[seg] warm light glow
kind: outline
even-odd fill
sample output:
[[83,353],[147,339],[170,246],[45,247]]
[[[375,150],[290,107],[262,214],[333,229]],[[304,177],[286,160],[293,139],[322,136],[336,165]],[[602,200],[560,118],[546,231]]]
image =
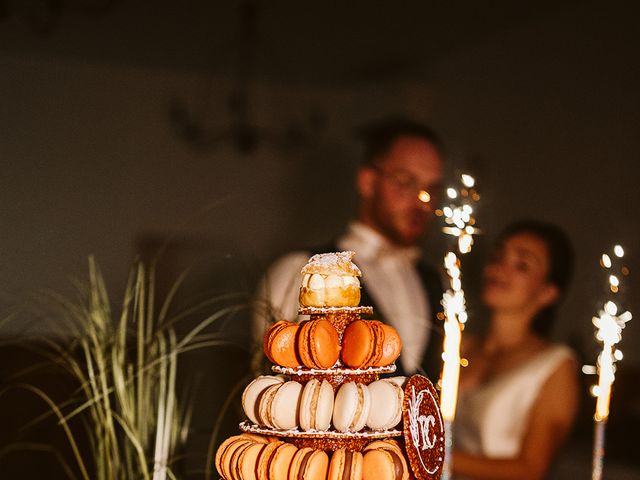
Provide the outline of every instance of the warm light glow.
[[[444,323],[443,368],[440,381],[441,387],[441,409],[444,420],[450,422],[454,421],[457,399],[460,367],[468,365],[468,360],[460,358],[460,345],[462,333],[468,317],[465,304],[465,296],[462,286],[460,261],[454,252],[448,252],[444,258],[444,264],[448,275],[450,286],[443,295],[442,303],[444,311]],[[480,198],[475,190],[467,190],[475,186],[475,178],[465,174],[460,177],[465,188],[461,188],[459,194],[456,188],[451,187],[446,190],[448,196],[452,201],[460,197],[457,203],[453,202],[443,208],[444,221],[446,225],[443,229],[445,233],[455,237],[457,241],[457,249],[460,254],[468,253],[473,245],[473,235],[479,231],[472,226],[476,223],[473,206],[469,204]]]
[[460,236],[458,240],[459,246],[458,246],[460,253],[464,254],[470,252],[473,244],[473,237],[470,235],[465,233]]
[[629,321],[633,318],[631,312],[629,311],[625,311],[625,312],[618,316],[618,319],[623,322],[625,323]]
[[449,252],[445,255],[444,262],[450,281],[450,288],[444,293],[442,302],[445,314],[444,328],[445,332],[443,354],[442,353],[443,362],[441,398],[441,407],[444,420],[452,421],[455,417],[460,366],[463,362],[460,357],[460,347],[462,326],[467,319],[464,291],[462,289],[461,279],[460,262],[455,253]]
[[608,419],[610,402],[611,386],[615,377],[613,362],[610,351],[604,350],[603,351],[600,356],[599,375],[599,382],[597,386],[597,397],[595,419],[598,421],[602,421]]
[[421,190],[419,193],[418,197],[421,202],[425,203],[429,203],[431,199],[431,195],[426,191],[425,190]]
[[441,406],[442,416],[445,421],[452,421],[455,417],[455,412],[457,399],[460,364],[459,350],[461,339],[461,333],[459,324],[455,319],[455,306],[451,304],[445,309],[448,311],[445,323],[445,334],[443,358],[444,362],[442,375]]
[[[610,400],[612,385],[615,379],[615,362],[623,359],[623,352],[615,347],[622,340],[622,332],[626,323],[632,319],[631,312],[625,311],[619,315],[620,307],[614,302],[610,300],[605,302],[597,317],[593,317],[592,321],[597,329],[595,336],[598,341],[602,343],[602,349],[598,357],[596,370],[598,374],[598,384],[592,387],[591,391],[597,398],[596,405],[595,420],[599,422],[607,420],[609,414]],[[621,284],[620,277],[609,273],[608,281],[611,292],[617,293]],[[603,253],[599,264],[605,268],[612,268],[613,263],[609,255]],[[624,257],[624,251],[620,245],[616,245],[613,250],[616,257],[620,258]],[[582,372],[593,373],[593,367],[584,366]],[[622,268],[623,275],[626,267]]]
[[471,176],[467,174],[462,174],[461,177],[462,183],[468,188],[472,188],[475,184],[475,179]]
[[459,228],[455,227],[444,227],[443,230],[443,232],[456,237],[460,236],[461,232],[461,231]]
[[582,373],[589,375],[597,374],[597,369],[595,366],[591,365],[583,365],[582,369]]

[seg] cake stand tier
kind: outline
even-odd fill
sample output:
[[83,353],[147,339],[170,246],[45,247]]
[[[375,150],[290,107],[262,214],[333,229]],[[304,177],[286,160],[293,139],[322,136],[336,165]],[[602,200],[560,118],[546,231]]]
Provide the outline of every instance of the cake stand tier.
[[313,319],[325,319],[331,322],[336,329],[341,339],[347,325],[353,321],[361,318],[361,315],[373,315],[373,308],[369,306],[358,306],[356,307],[302,307],[298,310],[300,315],[309,315]]
[[272,365],[272,371],[289,376],[298,382],[305,383],[312,379],[327,380],[335,390],[344,383],[353,382],[367,384],[377,380],[381,374],[394,373],[397,367],[393,364],[385,367],[373,367],[362,369],[333,368],[329,369],[313,369],[284,367],[277,365]]
[[347,432],[327,431],[323,432],[313,431],[307,432],[296,430],[281,431],[255,425],[248,422],[243,422],[238,426],[243,432],[261,435],[269,437],[276,437],[281,440],[291,443],[300,448],[310,447],[315,449],[329,451],[334,451],[344,448],[353,451],[361,451],[369,443],[373,441],[386,439],[402,436],[402,431],[398,430],[389,430],[381,432],[368,431],[356,432]]

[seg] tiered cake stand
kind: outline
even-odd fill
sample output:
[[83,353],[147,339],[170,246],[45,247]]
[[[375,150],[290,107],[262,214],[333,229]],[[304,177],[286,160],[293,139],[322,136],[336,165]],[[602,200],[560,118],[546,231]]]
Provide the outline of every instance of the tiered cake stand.
[[[438,480],[441,476],[444,457],[444,429],[438,405],[437,394],[430,381],[423,376],[414,375],[404,385],[403,420],[397,429],[382,431],[363,430],[358,432],[318,431],[303,431],[298,428],[284,431],[256,425],[247,421],[241,423],[239,427],[243,432],[259,435],[293,444],[298,448],[310,447],[314,449],[332,452],[343,448],[353,451],[362,451],[367,444],[376,440],[394,439],[401,445],[410,471],[410,478],[421,480]],[[335,392],[345,383],[354,382],[368,385],[379,379],[381,375],[395,372],[395,365],[357,369],[346,368],[339,360],[331,369],[290,368],[277,365],[272,365],[272,370],[276,373],[285,375],[303,384],[313,379],[329,381]],[[336,327],[341,344],[344,331],[348,324],[364,315],[369,316],[373,313],[372,307],[303,307],[299,312],[303,315],[309,315],[311,320],[327,319]]]
[[[401,430],[373,431],[367,430],[358,432],[318,431],[301,431],[297,429],[285,431],[258,426],[248,422],[242,422],[239,427],[244,432],[276,437],[293,444],[299,448],[309,447],[320,450],[333,451],[343,448],[355,451],[360,451],[371,441],[403,436]],[[344,368],[339,359],[337,364],[329,369],[310,369],[302,367],[292,368],[273,365],[272,370],[276,373],[286,375],[303,384],[312,379],[324,380],[328,381],[336,392],[342,384],[352,382],[368,384],[379,379],[381,374],[393,373],[396,369],[395,365],[357,369]],[[348,324],[364,315],[370,315],[374,312],[372,307],[304,307],[299,310],[300,315],[309,315],[310,319],[325,319],[330,321],[336,329],[341,342],[344,331]]]

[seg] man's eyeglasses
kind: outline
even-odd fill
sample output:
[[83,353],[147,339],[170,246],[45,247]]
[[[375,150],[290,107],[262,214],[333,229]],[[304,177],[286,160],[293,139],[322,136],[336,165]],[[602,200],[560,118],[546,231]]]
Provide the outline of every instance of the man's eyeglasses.
[[441,184],[422,184],[413,174],[408,171],[401,169],[386,170],[377,166],[375,169],[384,179],[388,181],[396,188],[403,193],[409,195],[417,195],[420,201],[433,204],[439,198],[442,188]]

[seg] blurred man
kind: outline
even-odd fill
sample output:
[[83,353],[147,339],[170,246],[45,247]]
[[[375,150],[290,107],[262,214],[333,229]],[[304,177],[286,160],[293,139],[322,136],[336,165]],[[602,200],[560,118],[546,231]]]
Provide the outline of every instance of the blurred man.
[[293,320],[297,318],[298,294],[301,278],[300,271],[312,254],[334,251],[351,250],[356,252],[354,261],[362,271],[362,305],[374,306],[374,317],[394,326],[403,340],[402,354],[397,364],[400,374],[426,373],[434,382],[439,374],[442,338],[434,338],[435,315],[440,311],[442,292],[439,276],[436,270],[421,262],[419,245],[433,217],[433,211],[438,204],[442,188],[443,162],[442,144],[437,134],[427,126],[404,119],[395,119],[379,122],[363,129],[364,157],[357,174],[356,185],[359,198],[358,218],[349,224],[344,234],[324,247],[290,253],[279,259],[269,268],[258,287],[258,300],[266,300],[268,315],[263,308],[258,308],[254,322],[254,336],[260,340],[268,322],[281,319]]

